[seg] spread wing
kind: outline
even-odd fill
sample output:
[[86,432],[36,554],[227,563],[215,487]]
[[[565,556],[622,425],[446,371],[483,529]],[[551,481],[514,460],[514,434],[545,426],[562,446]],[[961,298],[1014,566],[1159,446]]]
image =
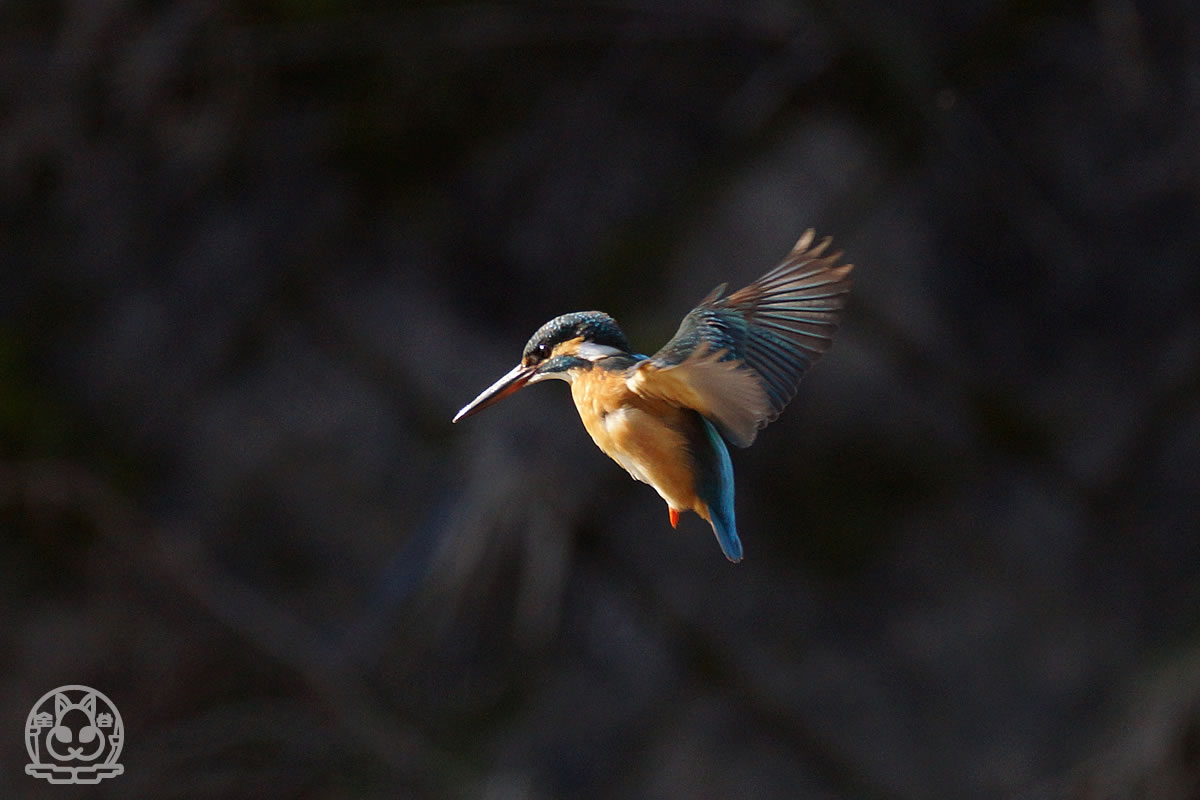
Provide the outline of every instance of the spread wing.
[[812,245],[814,233],[809,229],[779,266],[744,288],[722,298],[725,286],[719,286],[684,318],[674,337],[656,354],[636,366],[627,381],[634,392],[694,409],[712,421],[730,442],[743,448],[754,441],[757,431],[776,419],[797,392],[800,379],[829,347],[852,282],[847,276],[853,265],[837,265],[841,252],[824,255],[831,239]]

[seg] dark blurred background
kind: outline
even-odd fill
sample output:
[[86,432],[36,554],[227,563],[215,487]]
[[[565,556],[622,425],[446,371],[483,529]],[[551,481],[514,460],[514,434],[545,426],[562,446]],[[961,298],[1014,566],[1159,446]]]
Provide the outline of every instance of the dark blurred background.
[[[23,720],[36,699],[59,684],[87,683],[110,696],[126,723],[125,775],[75,793],[82,797],[365,798],[1193,798],[1200,793],[1200,18],[1191,0],[901,2],[854,0],[578,4],[24,0],[0,5],[0,797],[61,797],[70,792],[24,775]],[[830,235],[856,265],[856,289],[838,341],[782,418],[734,458],[745,563],[730,565],[698,517],[671,531],[663,502],[592,446],[562,385],[538,386],[452,428],[451,415],[515,362],[529,333],[555,314],[598,307],[615,315],[640,351],[657,349],[695,302],[721,281],[742,285],[775,264],[808,226]]]

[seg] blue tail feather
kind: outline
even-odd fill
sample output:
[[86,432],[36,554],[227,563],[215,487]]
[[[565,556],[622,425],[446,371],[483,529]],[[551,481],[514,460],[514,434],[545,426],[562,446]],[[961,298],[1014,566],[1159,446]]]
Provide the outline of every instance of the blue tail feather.
[[712,526],[719,543],[726,557],[733,562],[742,561],[743,551],[736,527],[734,508],[734,484],[732,464],[726,444],[713,424],[701,417],[707,440],[711,447],[711,458],[701,471],[697,495],[708,505]]

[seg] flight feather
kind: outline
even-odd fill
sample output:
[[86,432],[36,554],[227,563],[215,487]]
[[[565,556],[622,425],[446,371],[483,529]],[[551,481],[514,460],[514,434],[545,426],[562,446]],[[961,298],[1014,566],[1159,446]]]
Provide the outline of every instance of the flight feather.
[[837,265],[842,253],[825,254],[830,241],[827,237],[814,246],[811,229],[802,237],[780,265],[747,286],[724,297],[725,285],[719,286],[686,315],[673,338],[654,355],[638,364],[627,379],[634,392],[692,408],[711,420],[726,439],[738,447],[750,446],[760,429],[776,419],[796,393],[803,374],[829,348],[850,288],[851,265]]

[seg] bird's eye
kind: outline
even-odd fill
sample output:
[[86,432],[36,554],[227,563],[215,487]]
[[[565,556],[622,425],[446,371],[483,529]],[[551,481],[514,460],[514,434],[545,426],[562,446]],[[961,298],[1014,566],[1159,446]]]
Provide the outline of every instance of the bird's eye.
[[549,357],[551,350],[550,344],[545,343],[540,343],[535,348],[535,355],[539,360],[543,360]]

